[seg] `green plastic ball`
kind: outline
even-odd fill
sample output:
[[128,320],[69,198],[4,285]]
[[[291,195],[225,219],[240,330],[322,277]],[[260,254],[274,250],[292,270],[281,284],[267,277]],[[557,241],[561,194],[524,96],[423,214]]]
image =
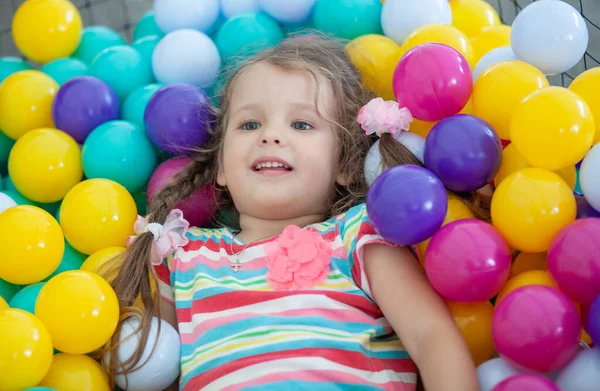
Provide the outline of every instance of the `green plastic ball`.
[[7,136],[0,130],[0,175],[8,175],[8,165],[7,167],[9,155],[12,148],[16,141],[11,139]]

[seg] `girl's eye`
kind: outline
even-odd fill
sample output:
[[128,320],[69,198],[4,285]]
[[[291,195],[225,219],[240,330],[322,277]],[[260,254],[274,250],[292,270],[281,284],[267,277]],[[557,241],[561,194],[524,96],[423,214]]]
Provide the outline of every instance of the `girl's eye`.
[[249,121],[242,124],[241,129],[248,131],[260,129],[260,124],[257,122],[253,121]]
[[297,121],[293,123],[292,124],[292,128],[296,130],[306,131],[309,130],[313,129],[313,126],[306,122],[302,121]]

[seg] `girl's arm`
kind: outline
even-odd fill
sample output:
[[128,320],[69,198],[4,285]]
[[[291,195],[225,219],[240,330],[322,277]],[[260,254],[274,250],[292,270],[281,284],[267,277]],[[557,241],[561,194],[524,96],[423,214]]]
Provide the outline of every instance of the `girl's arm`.
[[479,391],[480,389],[474,365],[469,350],[443,301],[431,287],[413,254],[406,248],[393,247],[381,244],[368,244],[364,250],[364,264],[374,298],[420,371],[427,391]]

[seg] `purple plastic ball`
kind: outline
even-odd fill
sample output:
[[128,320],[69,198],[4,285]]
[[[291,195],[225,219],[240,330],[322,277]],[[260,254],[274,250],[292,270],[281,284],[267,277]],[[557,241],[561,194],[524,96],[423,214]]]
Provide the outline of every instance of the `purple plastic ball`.
[[65,83],[58,91],[53,102],[52,111],[53,119],[56,127],[72,136],[78,143],[82,144],[90,133],[97,127],[106,122],[119,119],[120,115],[120,104],[117,95],[109,85],[96,77],[88,76],[80,76],[72,79]]

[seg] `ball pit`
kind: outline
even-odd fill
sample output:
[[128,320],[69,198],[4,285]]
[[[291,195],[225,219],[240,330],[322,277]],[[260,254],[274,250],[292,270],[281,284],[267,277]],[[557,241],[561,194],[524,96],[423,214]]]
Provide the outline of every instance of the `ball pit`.
[[[600,380],[598,348],[578,351],[578,341],[600,343],[600,249],[596,248],[600,217],[600,99],[600,66],[583,72],[567,88],[551,87],[546,76],[565,71],[580,60],[589,43],[588,31],[579,11],[562,1],[550,0],[526,6],[509,27],[484,0],[296,0],[283,2],[272,0],[156,0],[135,26],[131,42],[107,26],[83,26],[77,9],[69,0],[27,0],[13,17],[13,39],[24,58],[0,57],[0,281],[0,340],[8,341],[0,352],[0,373],[12,373],[9,379],[0,376],[0,389],[46,390],[75,389],[110,390],[102,365],[87,355],[106,343],[117,325],[119,309],[106,266],[117,269],[120,262],[110,263],[124,251],[137,214],[144,214],[147,202],[193,159],[191,149],[206,145],[213,116],[207,105],[223,87],[222,71],[251,54],[272,47],[287,38],[306,39],[305,27],[349,41],[345,50],[371,92],[410,109],[414,118],[409,131],[396,137],[428,167],[401,166],[382,172],[377,142],[370,151],[363,171],[371,188],[367,200],[367,209],[376,230],[393,243],[415,246],[430,283],[441,294],[478,367],[482,391],[519,389],[593,391]],[[129,389],[157,389],[169,384],[178,372],[177,332],[163,322],[163,330],[151,362],[129,377]],[[193,225],[208,226],[216,209],[214,187],[206,186],[176,205]],[[492,224],[477,220],[464,195],[449,193],[480,189],[492,184]],[[134,338],[119,354],[127,356],[138,341]],[[551,372],[543,380],[529,371]],[[116,377],[118,387],[125,389],[124,377]],[[139,297],[133,305],[143,310]]]

